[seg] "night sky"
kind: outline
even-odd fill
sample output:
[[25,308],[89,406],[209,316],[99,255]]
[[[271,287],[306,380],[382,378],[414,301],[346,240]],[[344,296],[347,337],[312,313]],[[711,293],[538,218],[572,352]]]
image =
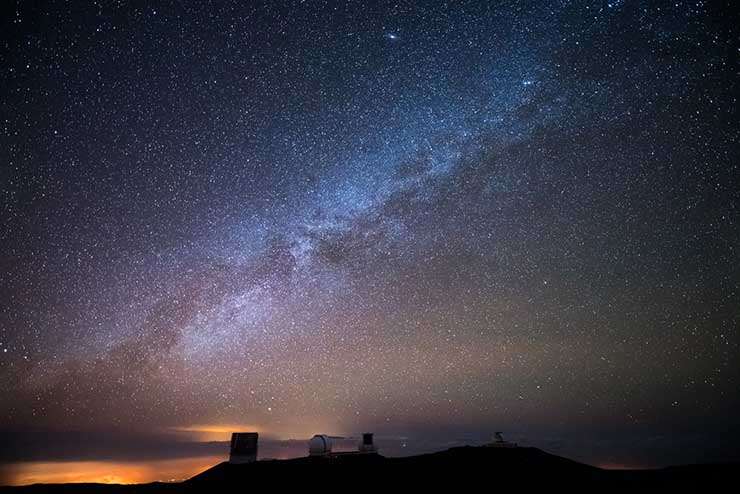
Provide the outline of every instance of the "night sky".
[[[0,428],[6,436],[128,433],[142,437],[240,427],[276,440],[372,430],[390,442],[484,440],[496,431],[593,463],[613,458],[632,464],[658,464],[679,440],[690,461],[737,458],[740,423],[740,270],[738,214],[738,29],[730,2],[542,1],[492,2],[162,2],[3,2],[0,60]],[[6,462],[34,455],[5,447]]]

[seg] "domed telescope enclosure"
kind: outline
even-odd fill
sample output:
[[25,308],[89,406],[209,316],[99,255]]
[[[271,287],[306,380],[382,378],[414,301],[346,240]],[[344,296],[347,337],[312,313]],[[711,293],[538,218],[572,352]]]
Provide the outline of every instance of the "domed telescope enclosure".
[[309,442],[309,456],[326,456],[331,454],[333,445],[332,437],[326,435],[320,434],[322,435],[314,435]]
[[[309,442],[309,456],[314,457],[324,457],[346,455],[352,455],[372,453],[378,453],[373,440],[373,433],[363,433],[362,438],[359,443],[355,442],[359,438],[353,437],[330,436],[323,434],[314,435]],[[351,450],[347,449],[349,443],[353,445]],[[335,447],[339,450],[335,452]]]
[[254,432],[237,432],[232,433],[229,463],[236,464],[251,463],[257,461],[258,443],[258,433]]

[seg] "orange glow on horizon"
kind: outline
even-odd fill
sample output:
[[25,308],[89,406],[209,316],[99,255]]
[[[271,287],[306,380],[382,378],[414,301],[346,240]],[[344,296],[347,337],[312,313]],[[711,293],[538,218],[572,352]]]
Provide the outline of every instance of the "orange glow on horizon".
[[190,433],[194,440],[203,442],[216,441],[226,441],[230,440],[232,432],[262,432],[260,428],[254,425],[214,424],[209,425],[195,425],[176,427],[170,429],[176,432],[181,432]]
[[221,455],[136,462],[114,461],[32,462],[12,463],[0,467],[0,484],[16,486],[43,483],[89,483],[126,484],[147,483],[156,481],[171,482],[185,480],[226,459]]
[[230,441],[232,432],[256,432],[260,434],[260,439],[287,440],[306,440],[316,434],[321,433],[335,435],[351,435],[351,432],[346,432],[327,423],[319,422],[308,424],[306,420],[300,420],[293,424],[282,424],[282,427],[272,427],[268,430],[258,425],[232,424],[200,424],[177,426],[170,427],[167,431],[186,434],[192,440],[200,442],[221,441]]

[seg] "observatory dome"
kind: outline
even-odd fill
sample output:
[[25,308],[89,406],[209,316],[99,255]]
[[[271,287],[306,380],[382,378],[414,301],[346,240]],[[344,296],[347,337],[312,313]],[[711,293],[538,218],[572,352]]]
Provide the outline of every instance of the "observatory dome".
[[325,455],[331,453],[332,447],[332,441],[330,437],[326,435],[314,435],[309,442],[309,456],[318,456]]

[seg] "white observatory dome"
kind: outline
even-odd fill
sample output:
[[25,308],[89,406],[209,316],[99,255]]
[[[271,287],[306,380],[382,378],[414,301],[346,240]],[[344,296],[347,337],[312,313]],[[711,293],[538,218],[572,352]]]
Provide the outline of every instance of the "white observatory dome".
[[309,456],[319,456],[326,455],[331,453],[332,447],[332,441],[330,437],[326,435],[314,435],[309,442]]

